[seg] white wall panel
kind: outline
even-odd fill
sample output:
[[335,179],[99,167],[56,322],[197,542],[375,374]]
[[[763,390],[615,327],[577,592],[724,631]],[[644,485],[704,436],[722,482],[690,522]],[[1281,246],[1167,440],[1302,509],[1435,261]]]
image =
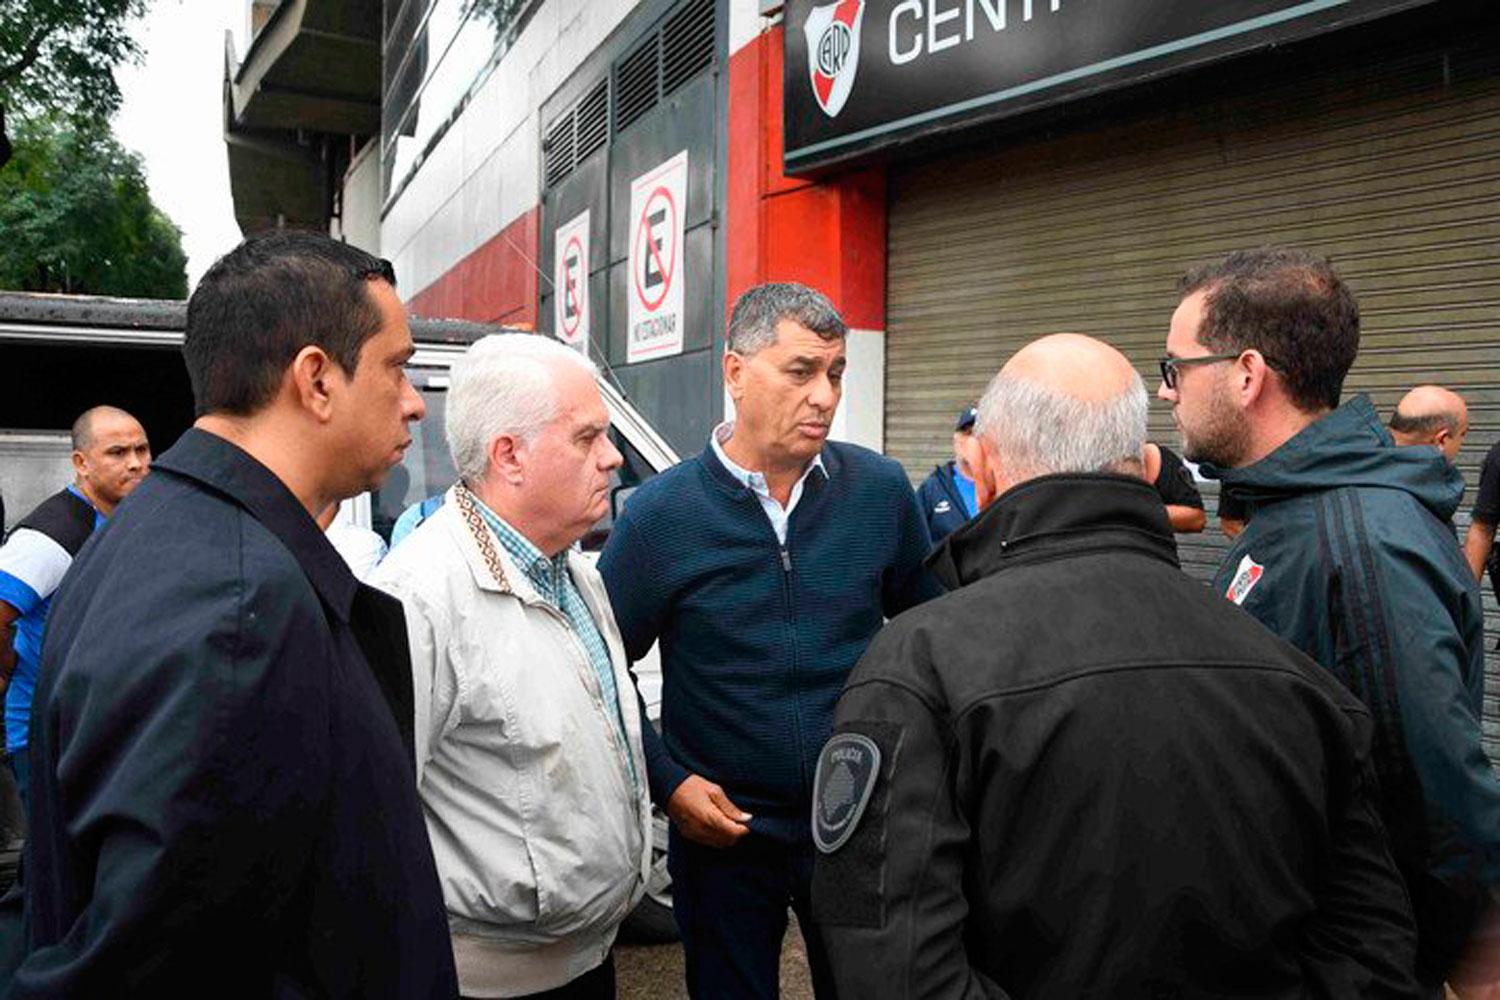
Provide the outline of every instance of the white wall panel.
[[846,344],[848,362],[843,385],[843,397],[830,430],[830,436],[837,440],[855,443],[879,452],[884,449],[885,333],[878,330],[850,329]]
[[359,248],[376,255],[380,256],[380,158],[378,141],[369,141],[356,157],[346,172],[342,194],[341,217],[332,224],[332,234]]
[[772,21],[761,15],[762,0],[729,0],[728,49],[731,56],[744,46],[755,40]]
[[[549,0],[538,9],[528,25],[394,204],[388,206],[381,228],[381,242],[398,270],[406,297],[420,291],[539,202],[539,106],[636,6],[639,0]],[[747,5],[758,23],[755,0]]]
[[495,160],[498,166],[499,183],[499,203],[492,211],[498,213],[501,223],[489,227],[489,232],[480,236],[485,239],[525,212],[537,205],[541,186],[539,175],[539,142],[537,118],[534,114],[496,153]]

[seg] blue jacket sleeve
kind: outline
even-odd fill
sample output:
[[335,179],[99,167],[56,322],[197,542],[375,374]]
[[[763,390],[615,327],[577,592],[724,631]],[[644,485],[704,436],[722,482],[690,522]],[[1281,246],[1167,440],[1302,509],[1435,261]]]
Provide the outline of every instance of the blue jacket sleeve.
[[666,602],[654,564],[650,547],[642,537],[636,521],[627,510],[615,523],[598,562],[598,568],[607,590],[628,658],[633,662],[642,659],[657,640],[666,610]]
[[[604,581],[628,657],[633,662],[641,660],[658,640],[669,601],[661,586],[662,578],[655,570],[649,547],[641,536],[636,522],[626,510],[616,522],[599,560],[598,569]],[[680,784],[689,776],[689,772],[672,757],[656,727],[649,724],[642,726],[642,740],[652,801],[663,808]],[[642,719],[647,719],[646,704],[637,691]]]
[[886,571],[882,587],[883,612],[887,618],[894,618],[902,612],[941,594],[943,590],[935,577],[926,569],[924,562],[932,547],[929,530],[915,493],[908,487],[898,490],[896,525],[896,554],[892,564]]
[[[81,630],[49,699],[36,706],[56,763],[56,792],[33,805],[55,813],[48,825],[67,829],[73,844],[86,845],[92,856],[77,894],[87,900],[72,927],[54,944],[30,952],[12,983],[12,997],[89,996],[153,991],[151,981],[106,981],[124,967],[144,976],[184,965],[176,949],[203,940],[203,926],[240,948],[276,947],[276,915],[290,903],[323,825],[316,819],[327,799],[331,647],[322,608],[311,593],[203,571],[200,590],[177,605],[134,619],[137,608],[120,608],[122,620],[153,621],[152,626],[92,636]],[[41,868],[68,870],[65,858]]]

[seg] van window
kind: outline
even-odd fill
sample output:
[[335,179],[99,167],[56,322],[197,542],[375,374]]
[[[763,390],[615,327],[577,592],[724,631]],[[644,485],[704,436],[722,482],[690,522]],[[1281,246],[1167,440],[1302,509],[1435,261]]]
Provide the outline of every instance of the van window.
[[613,510],[619,507],[624,497],[654,475],[655,471],[641,454],[617,428],[612,426],[609,432],[611,439],[624,458],[623,465],[612,473],[610,486],[611,502],[604,515],[581,540],[580,545],[584,552],[600,552],[607,541],[613,524]]
[[446,376],[412,371],[412,380],[427,407],[425,418],[411,426],[413,440],[401,464],[392,469],[381,488],[372,497],[371,526],[388,543],[396,520],[407,507],[431,496],[445,492],[458,478],[451,460],[445,434]]

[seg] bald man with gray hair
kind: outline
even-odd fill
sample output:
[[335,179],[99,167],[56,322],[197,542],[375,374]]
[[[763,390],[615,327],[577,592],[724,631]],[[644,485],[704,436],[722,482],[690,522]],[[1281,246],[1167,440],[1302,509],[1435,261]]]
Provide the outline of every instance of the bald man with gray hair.
[[820,855],[814,875],[814,908],[842,996],[1051,997],[1099,996],[1414,997],[1415,938],[1409,905],[1372,804],[1369,715],[1326,672],[1181,572],[1145,445],[1147,398],[1142,380],[1122,354],[1096,339],[1066,333],[1041,339],[1019,351],[992,381],[979,406],[977,488],[983,512],[941,544],[930,563],[951,592],[897,618],[879,634],[851,675],[816,770],[812,825]]

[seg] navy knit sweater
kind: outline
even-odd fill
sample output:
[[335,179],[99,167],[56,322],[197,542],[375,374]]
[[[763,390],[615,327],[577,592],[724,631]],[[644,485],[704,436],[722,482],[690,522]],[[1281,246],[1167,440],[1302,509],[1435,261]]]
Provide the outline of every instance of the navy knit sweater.
[[732,801],[755,816],[751,828],[786,843],[806,840],[815,760],[830,731],[832,711],[849,672],[885,619],[941,592],[921,564],[929,548],[927,528],[900,465],[859,446],[829,442],[822,452],[827,477],[813,471],[791,516],[784,549],[756,496],[727,471],[710,448],[649,481],[631,497],[598,563],[630,658],[636,661],[660,640],[664,684],[661,738],[646,727],[646,752],[653,800],[663,805],[683,779],[694,772],[723,786]]

